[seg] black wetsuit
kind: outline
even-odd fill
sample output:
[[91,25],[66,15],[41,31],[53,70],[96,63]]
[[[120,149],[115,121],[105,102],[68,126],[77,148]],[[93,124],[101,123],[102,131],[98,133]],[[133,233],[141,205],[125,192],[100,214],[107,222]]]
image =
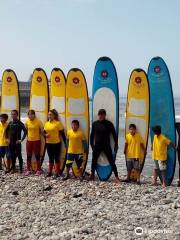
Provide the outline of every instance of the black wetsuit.
[[176,129],[178,133],[178,155],[179,169],[179,180],[180,178],[180,123],[176,123]]
[[[9,156],[12,161],[12,169],[15,170],[16,160],[17,156],[19,160],[19,162],[20,172],[23,168],[23,161],[21,149],[21,143],[16,144],[16,141],[19,140],[23,141],[25,138],[27,134],[27,131],[24,125],[20,120],[15,120],[17,121],[13,121],[9,122],[9,123],[6,130],[6,135],[9,140],[10,140],[9,147]],[[23,130],[23,136],[21,139],[21,133]]]
[[100,120],[96,121],[92,124],[92,129],[90,139],[90,143],[93,151],[93,155],[91,168],[92,174],[94,174],[96,169],[97,161],[99,157],[102,152],[106,155],[109,162],[116,177],[118,176],[117,168],[114,161],[112,151],[110,144],[110,137],[112,134],[115,143],[115,147],[119,146],[118,145],[118,140],[115,129],[113,125],[110,121],[107,120],[99,121]]

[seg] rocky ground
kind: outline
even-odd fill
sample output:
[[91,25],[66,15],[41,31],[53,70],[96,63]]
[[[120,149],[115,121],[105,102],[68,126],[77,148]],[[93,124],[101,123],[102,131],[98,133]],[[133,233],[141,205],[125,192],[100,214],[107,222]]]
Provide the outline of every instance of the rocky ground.
[[167,239],[180,240],[180,188],[173,186],[162,189],[161,186],[151,187],[149,178],[143,178],[140,186],[133,184],[121,183],[121,185],[115,184],[112,180],[104,183],[99,181],[91,182],[85,180],[81,183],[79,180],[71,179],[64,182],[60,179],[56,180],[52,178],[48,179],[43,176],[38,177],[32,176],[25,177],[25,176],[16,174],[12,175],[5,175],[1,173],[0,178],[0,240],[21,240],[25,239],[34,240],[56,240],[61,239],[65,240],[76,239],[80,240],[85,239],[91,240],[96,239],[102,240],[119,239]]

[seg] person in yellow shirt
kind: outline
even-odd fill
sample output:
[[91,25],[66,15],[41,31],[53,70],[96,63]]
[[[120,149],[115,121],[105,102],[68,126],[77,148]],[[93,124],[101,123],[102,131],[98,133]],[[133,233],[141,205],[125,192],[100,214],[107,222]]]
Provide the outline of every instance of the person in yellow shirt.
[[28,117],[25,123],[25,126],[27,130],[27,141],[26,145],[27,159],[27,170],[25,174],[27,177],[31,172],[31,163],[33,152],[34,154],[36,159],[37,165],[36,174],[34,175],[39,176],[41,173],[40,152],[41,150],[41,135],[43,132],[43,125],[41,121],[37,118],[34,110],[29,110],[28,113]]
[[72,168],[72,165],[75,160],[75,162],[80,172],[81,179],[82,177],[81,167],[83,160],[83,154],[84,152],[88,152],[88,148],[87,143],[85,137],[83,133],[79,128],[79,121],[77,120],[73,120],[71,125],[72,127],[67,133],[67,151],[66,170],[66,175],[63,179],[63,180],[67,180],[69,177],[70,168]]
[[168,145],[171,145],[176,151],[176,147],[175,144],[171,142],[168,138],[161,133],[161,127],[159,126],[155,126],[151,128],[154,133],[154,137],[152,147],[152,158],[154,161],[153,181],[153,185],[157,185],[157,177],[159,172],[162,179],[162,186],[165,187],[166,187],[166,177],[167,159],[167,149]]
[[0,170],[4,170],[2,168],[2,161],[6,155],[7,159],[8,157],[8,143],[6,135],[6,130],[8,125],[7,121],[8,119],[8,115],[6,114],[1,114],[0,117]]
[[130,180],[131,173],[133,169],[136,171],[137,175],[137,184],[140,184],[140,165],[139,158],[140,160],[141,148],[146,154],[146,150],[143,143],[143,140],[140,134],[137,132],[135,124],[130,124],[129,127],[129,132],[126,136],[125,142],[124,153],[126,155],[127,173],[127,178],[125,181],[125,182],[129,182]]
[[64,131],[64,128],[62,124],[59,120],[59,117],[57,111],[54,109],[53,109],[49,111],[48,116],[48,120],[45,124],[44,129],[44,133],[46,140],[46,146],[49,159],[49,168],[48,172],[47,177],[51,177],[52,175],[52,171],[55,163],[55,178],[59,177],[60,173],[61,175],[60,168],[60,163],[61,143],[61,138],[62,138],[66,146],[66,139]]

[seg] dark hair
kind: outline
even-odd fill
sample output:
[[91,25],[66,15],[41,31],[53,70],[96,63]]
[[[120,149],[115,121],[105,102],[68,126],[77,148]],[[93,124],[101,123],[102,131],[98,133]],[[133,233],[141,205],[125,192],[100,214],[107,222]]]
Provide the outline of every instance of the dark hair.
[[57,109],[53,109],[48,112],[51,112],[54,116],[54,118],[57,122],[59,119],[59,115],[57,111],[55,110]]
[[101,109],[98,111],[98,115],[106,115],[106,110],[105,109]]
[[130,130],[132,128],[136,130],[136,125],[134,124],[130,124],[129,127]]
[[16,113],[17,117],[19,114],[18,110],[15,109],[10,112],[13,113],[13,112]]
[[7,122],[8,118],[8,115],[3,113],[4,114],[0,114],[0,118],[2,118],[6,120]]
[[159,135],[161,134],[161,126],[157,125],[158,126],[154,126],[153,125],[152,130],[154,133],[154,134]]
[[72,123],[73,125],[73,123],[79,126],[80,125],[78,120],[73,120]]
[[28,116],[30,114],[35,115],[35,110],[30,109],[28,112]]

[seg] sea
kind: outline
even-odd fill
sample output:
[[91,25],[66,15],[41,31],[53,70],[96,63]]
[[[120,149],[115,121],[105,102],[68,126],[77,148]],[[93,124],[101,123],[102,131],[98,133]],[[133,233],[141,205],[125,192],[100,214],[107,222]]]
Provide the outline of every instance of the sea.
[[[124,176],[126,173],[126,167],[125,158],[123,152],[124,147],[125,119],[126,101],[126,97],[120,97],[119,104],[119,112],[120,110],[119,119],[119,148],[116,159],[116,162],[119,174]],[[153,168],[154,164],[151,157],[151,145],[150,136],[149,138],[148,145],[147,154],[144,166],[142,173],[143,176],[150,177],[152,176]],[[180,122],[180,97],[175,97],[174,100],[175,110],[176,122]],[[92,153],[91,148],[90,148],[87,166],[87,170],[90,170],[91,163],[92,157]],[[178,178],[179,164],[177,159],[176,164],[175,175],[174,179],[176,182]],[[26,109],[23,109],[21,113],[21,120],[24,122],[27,116],[27,114]],[[91,109],[92,103],[90,100],[89,104],[90,114],[90,121],[92,124],[91,116],[92,107]],[[25,143],[23,143],[23,155],[25,159]],[[45,159],[45,163],[48,162],[48,158],[46,154]],[[177,139],[178,141],[178,137],[177,135]]]

